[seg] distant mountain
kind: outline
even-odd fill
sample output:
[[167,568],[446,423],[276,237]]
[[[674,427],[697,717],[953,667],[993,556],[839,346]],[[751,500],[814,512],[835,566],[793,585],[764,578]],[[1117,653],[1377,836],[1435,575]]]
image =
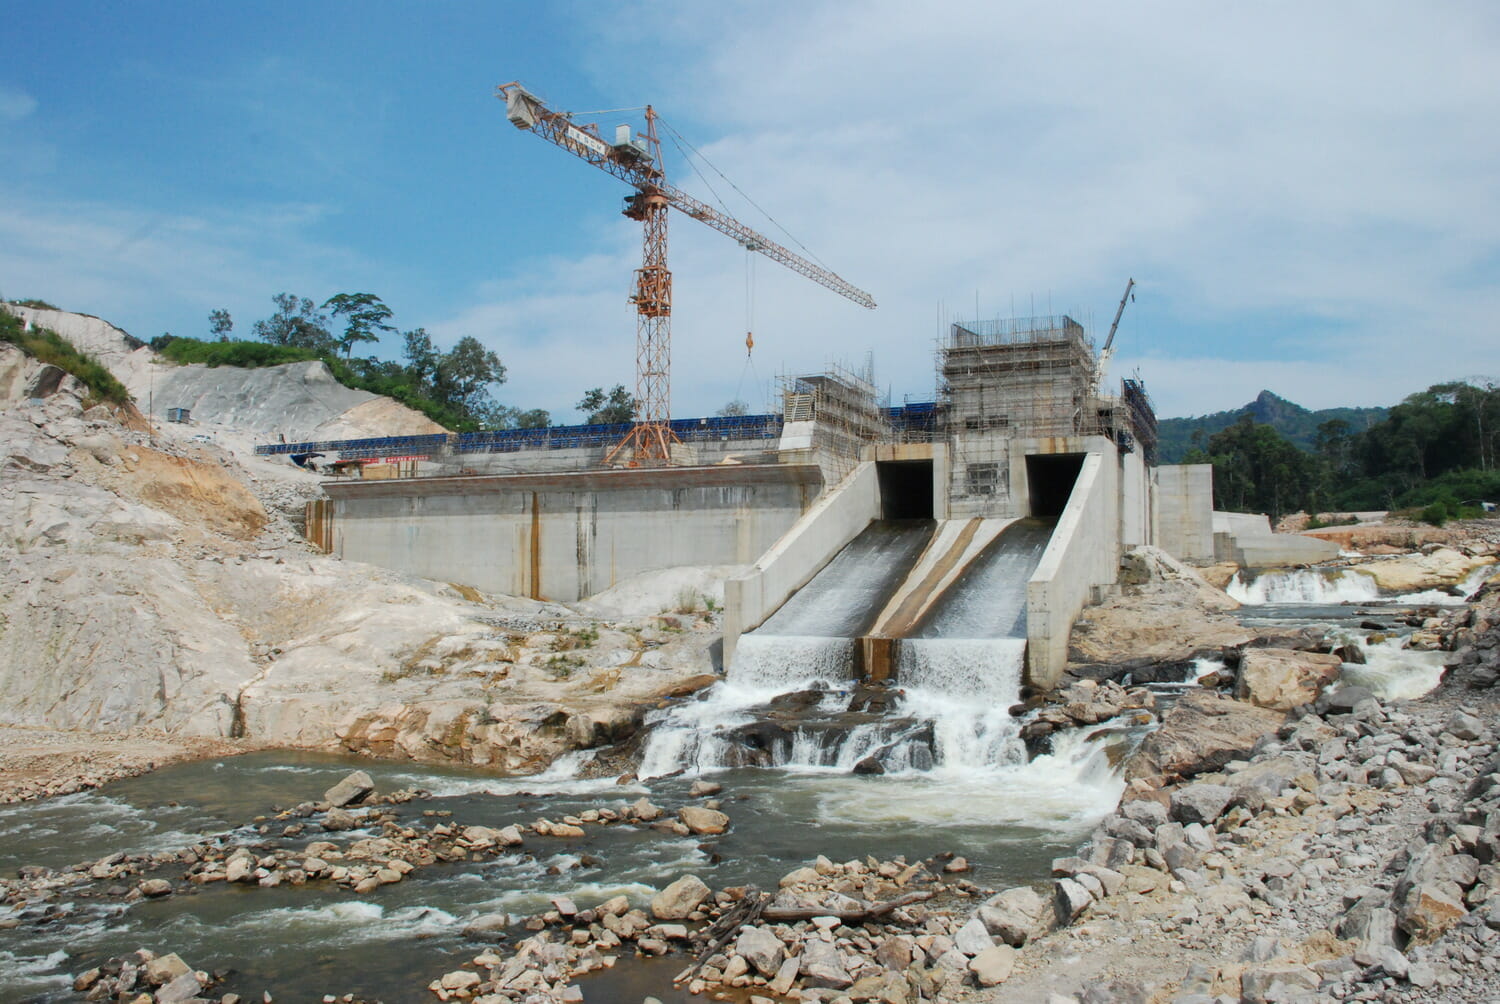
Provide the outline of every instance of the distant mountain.
[[1360,431],[1386,418],[1387,408],[1336,408],[1311,411],[1264,389],[1253,402],[1239,408],[1197,417],[1162,419],[1159,424],[1159,461],[1165,464],[1178,463],[1192,446],[1194,434],[1201,430],[1204,445],[1209,437],[1234,423],[1247,413],[1257,422],[1270,425],[1291,442],[1306,450],[1312,450],[1317,429],[1324,422],[1340,419],[1348,423],[1352,432]]

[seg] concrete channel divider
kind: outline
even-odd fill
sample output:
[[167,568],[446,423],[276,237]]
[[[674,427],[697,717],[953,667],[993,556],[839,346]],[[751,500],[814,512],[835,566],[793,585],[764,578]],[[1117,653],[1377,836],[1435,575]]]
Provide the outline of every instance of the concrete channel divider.
[[881,517],[881,492],[874,461],[861,462],[841,483],[810,507],[770,549],[743,575],[726,580],[723,626],[723,662],[727,672],[740,636],[760,625],[873,521]]
[[1079,613],[1097,592],[1117,581],[1119,544],[1118,498],[1113,476],[1115,469],[1100,452],[1090,452],[1084,459],[1066,505],[1041,560],[1027,584],[1027,682],[1040,689],[1052,689],[1066,666],[1070,631]]

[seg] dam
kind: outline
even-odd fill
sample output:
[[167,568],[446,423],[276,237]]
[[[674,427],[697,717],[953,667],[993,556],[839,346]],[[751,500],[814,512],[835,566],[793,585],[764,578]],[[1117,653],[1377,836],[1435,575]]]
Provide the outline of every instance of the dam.
[[673,421],[672,464],[653,467],[601,466],[628,426],[588,426],[259,446],[256,453],[332,458],[363,476],[327,480],[326,499],[308,505],[306,536],[324,549],[343,557],[494,592],[565,602],[582,599],[643,573],[687,565],[738,566],[745,570],[725,581],[724,666],[776,646],[796,646],[799,666],[823,666],[833,677],[884,683],[950,671],[965,642],[1009,651],[1017,680],[1046,690],[1066,666],[1068,634],[1080,611],[1113,588],[1123,551],[1149,543],[1191,562],[1213,559],[1212,468],[1157,466],[1155,412],[1140,380],[1122,380],[1116,393],[1102,394],[1094,345],[1078,321],[1060,316],[954,323],[939,349],[936,400],[892,406],[880,401],[871,374],[841,370],[784,379],[779,413]]

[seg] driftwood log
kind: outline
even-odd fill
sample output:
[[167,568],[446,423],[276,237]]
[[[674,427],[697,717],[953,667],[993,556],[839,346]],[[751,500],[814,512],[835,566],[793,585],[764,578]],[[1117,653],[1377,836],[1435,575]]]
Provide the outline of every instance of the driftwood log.
[[751,887],[738,904],[727,911],[701,933],[707,938],[707,943],[697,956],[693,965],[675,978],[676,983],[684,982],[697,974],[711,957],[718,952],[736,935],[740,928],[748,924],[753,924],[759,919],[772,898],[768,894]]
[[773,922],[791,922],[808,921],[820,917],[834,917],[846,924],[857,924],[882,919],[899,908],[932,898],[934,893],[930,891],[913,891],[890,901],[872,904],[861,910],[836,910],[815,907],[805,908],[766,907],[759,913],[762,919]]

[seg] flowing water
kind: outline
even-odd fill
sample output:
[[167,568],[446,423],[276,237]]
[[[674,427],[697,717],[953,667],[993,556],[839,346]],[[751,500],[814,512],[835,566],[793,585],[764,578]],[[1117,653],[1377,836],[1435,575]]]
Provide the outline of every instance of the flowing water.
[[[1027,760],[1009,709],[1018,699],[1024,653],[1024,583],[1047,541],[1034,527],[1008,533],[978,558],[899,650],[899,682],[873,704],[851,678],[852,641],[884,607],[932,536],[932,523],[874,527],[763,627],[742,639],[726,679],[703,695],[654,713],[635,783],[580,778],[580,756],[567,758],[542,775],[511,779],[476,770],[392,764],[345,757],[277,752],[172,767],[99,790],[0,809],[0,869],[88,862],[112,854],[175,850],[209,839],[299,848],[325,833],[283,838],[279,822],[260,834],[254,819],[315,797],[355,766],[370,771],[381,791],[414,787],[431,793],[394,808],[414,826],[430,825],[423,812],[450,812],[452,822],[497,826],[628,804],[644,794],[669,811],[688,803],[691,780],[707,774],[724,785],[723,807],[734,822],[728,834],[708,840],[622,826],[590,828],[580,840],[529,837],[523,851],[487,861],[429,866],[365,896],[323,883],[265,889],[208,885],[161,900],[125,904],[97,884],[69,894],[54,913],[0,906],[0,1002],[73,1000],[70,977],[107,957],[143,947],[178,952],[196,967],[233,970],[225,988],[256,1000],[264,989],[285,1001],[348,993],[389,1002],[431,1001],[426,984],[483,948],[461,931],[477,915],[504,911],[516,917],[543,910],[552,896],[569,895],[585,907],[621,892],[642,905],[655,890],[688,871],[716,887],[751,883],[773,887],[779,875],[817,855],[923,858],[951,850],[971,859],[975,881],[991,886],[1040,879],[1052,857],[1071,852],[1123,791],[1112,757],[1133,735],[1108,728],[1062,733],[1050,753]],[[1265,599],[1245,617],[1328,624],[1365,652],[1365,665],[1345,665],[1345,676],[1390,697],[1414,696],[1435,682],[1439,655],[1408,651],[1400,634],[1372,644],[1350,606],[1327,606],[1330,596],[1360,583],[1257,585]],[[623,958],[617,968],[580,981],[587,1001],[693,1000],[669,984],[682,960]],[[1165,688],[1185,686],[1221,664],[1202,659]],[[1362,597],[1360,611],[1398,608]],[[872,759],[885,773],[852,773]],[[1288,603],[1289,590],[1319,602]]]

